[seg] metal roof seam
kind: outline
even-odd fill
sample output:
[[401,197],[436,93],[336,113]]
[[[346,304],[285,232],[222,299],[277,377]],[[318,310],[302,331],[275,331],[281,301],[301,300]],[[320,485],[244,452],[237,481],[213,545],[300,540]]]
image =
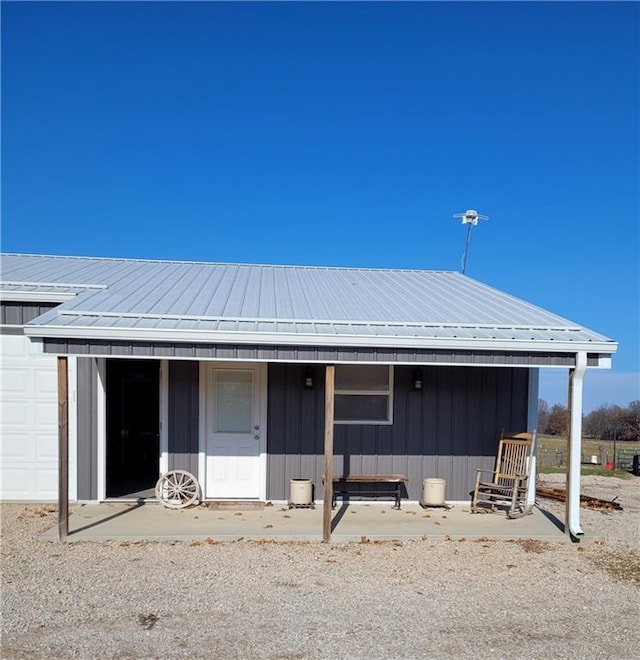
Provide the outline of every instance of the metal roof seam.
[[229,265],[224,267],[224,275],[219,281],[218,285],[212,299],[214,306],[214,315],[227,316],[235,316],[233,311],[241,308],[245,293],[246,279],[248,272],[244,269]]
[[[306,287],[312,288],[315,295],[314,300],[315,303],[320,306],[321,311],[325,313],[325,316],[329,316],[327,307],[321,295],[317,284],[314,278],[310,278],[308,273],[305,271],[298,271],[298,276],[301,281],[302,290],[305,291]],[[309,304],[309,300],[307,296],[307,301]],[[304,283],[303,280],[307,280]]]
[[274,271],[274,280],[279,280],[281,284],[276,287],[276,291],[282,292],[280,296],[276,296],[276,316],[280,314],[281,310],[284,315],[288,312],[289,318],[293,312],[293,299],[288,277],[286,271]]
[[200,298],[205,286],[207,279],[205,270],[201,270],[196,272],[191,282],[189,289],[190,296],[187,300],[186,294],[180,299],[183,303],[183,313],[190,313]]
[[[298,292],[298,303],[297,308],[303,317],[305,316],[305,311],[307,317],[311,317],[311,307],[304,287],[301,280],[299,271],[293,271],[293,278],[295,279],[296,289]],[[296,306],[294,304],[294,309]]]
[[[395,310],[400,311],[410,306],[413,306],[403,293],[405,292],[397,287],[390,286],[386,281],[387,279],[382,273],[380,277],[374,277],[371,273],[367,273],[364,284],[369,283],[384,297],[384,304],[387,310]],[[384,279],[384,288],[378,280]]]
[[[250,275],[257,283],[255,294],[255,298],[254,309],[259,307],[259,302],[262,297],[263,284],[261,274],[254,271]],[[247,297],[245,294],[245,298],[243,302],[243,308],[247,301]]]
[[185,271],[177,274],[177,278],[171,281],[167,290],[161,294],[159,298],[151,308],[157,307],[160,303],[165,304],[173,305],[184,297],[184,291],[178,289],[178,285],[182,282],[187,282],[188,280],[189,270],[183,270]]
[[209,283],[209,292],[203,309],[206,311],[212,308],[217,295],[217,293],[225,276],[225,272],[224,269],[215,269],[207,279],[203,285],[203,289],[207,288],[207,283]]

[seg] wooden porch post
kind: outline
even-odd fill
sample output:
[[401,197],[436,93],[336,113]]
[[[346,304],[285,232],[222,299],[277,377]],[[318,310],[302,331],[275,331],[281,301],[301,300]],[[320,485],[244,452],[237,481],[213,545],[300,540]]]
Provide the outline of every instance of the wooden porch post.
[[57,360],[58,382],[58,537],[60,541],[65,540],[68,535],[69,507],[68,495],[69,491],[69,454],[68,431],[68,362],[67,357],[59,356]]
[[334,393],[335,367],[332,365],[326,365],[325,393],[325,426],[324,459],[325,463],[324,470],[325,479],[324,484],[323,507],[323,542],[330,542],[331,538],[331,521],[333,494],[333,445],[334,423]]

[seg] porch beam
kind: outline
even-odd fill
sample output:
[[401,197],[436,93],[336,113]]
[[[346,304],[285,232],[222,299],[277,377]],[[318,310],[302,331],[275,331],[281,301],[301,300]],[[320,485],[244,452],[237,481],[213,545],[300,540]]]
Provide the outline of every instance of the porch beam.
[[324,447],[324,472],[323,517],[323,542],[328,543],[331,539],[331,526],[333,491],[333,446],[334,424],[334,403],[335,381],[335,365],[327,365],[325,377],[325,424]]
[[58,539],[61,541],[66,539],[68,535],[69,509],[69,449],[68,426],[69,411],[68,406],[68,357],[60,356],[57,360],[58,390]]
[[583,394],[583,381],[587,365],[587,354],[579,351],[576,355],[576,367],[569,370],[569,384],[568,407],[569,420],[568,449],[569,458],[567,469],[567,495],[565,509],[565,532],[575,541],[579,541],[583,534],[580,524],[580,483]]

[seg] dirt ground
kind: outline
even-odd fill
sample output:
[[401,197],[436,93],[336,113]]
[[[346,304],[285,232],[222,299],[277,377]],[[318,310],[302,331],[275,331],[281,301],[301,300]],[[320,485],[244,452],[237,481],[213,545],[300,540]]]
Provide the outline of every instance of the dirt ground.
[[[640,658],[640,551],[637,544],[640,525],[640,478],[584,477],[582,493],[619,501],[624,511],[581,510],[586,539],[579,544],[528,539],[517,541],[401,541],[338,544],[253,542],[149,542],[61,543],[42,540],[38,535],[56,523],[55,506],[2,505],[2,658],[240,658],[298,659],[335,658],[613,658],[620,660]],[[563,504],[544,501],[540,503],[561,517]],[[557,486],[560,475],[544,475],[546,485]]]

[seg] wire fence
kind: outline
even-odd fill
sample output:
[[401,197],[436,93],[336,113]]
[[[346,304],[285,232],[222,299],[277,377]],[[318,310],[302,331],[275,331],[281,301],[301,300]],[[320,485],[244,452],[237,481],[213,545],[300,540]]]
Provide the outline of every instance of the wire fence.
[[[585,465],[589,465],[606,469],[614,469],[631,471],[634,464],[634,457],[638,452],[637,450],[619,449],[614,452],[610,449],[600,449],[597,454],[589,454],[583,453],[581,456],[581,463]],[[553,449],[545,449],[539,448],[537,455],[537,463],[539,466],[552,467],[564,467],[567,463],[567,452],[563,450]]]

